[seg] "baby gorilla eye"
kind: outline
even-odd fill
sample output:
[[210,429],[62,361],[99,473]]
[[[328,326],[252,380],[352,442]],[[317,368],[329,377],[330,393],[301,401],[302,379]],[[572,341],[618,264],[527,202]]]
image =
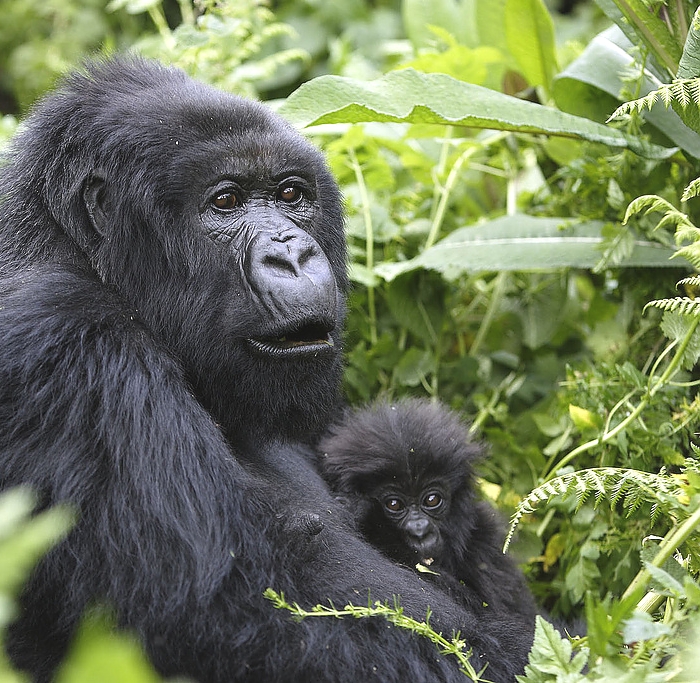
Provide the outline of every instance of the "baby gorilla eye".
[[405,505],[401,499],[394,497],[385,500],[384,503],[385,508],[391,512],[398,512],[402,511],[405,507]]
[[300,188],[294,185],[287,185],[280,188],[278,192],[278,199],[284,203],[291,204],[297,203],[302,198],[303,194]]
[[437,493],[433,492],[425,496],[423,500],[423,507],[430,509],[435,509],[439,507],[443,502],[443,498]]
[[215,207],[220,210],[230,210],[236,207],[239,203],[238,198],[234,192],[226,191],[218,194],[213,198],[212,202]]

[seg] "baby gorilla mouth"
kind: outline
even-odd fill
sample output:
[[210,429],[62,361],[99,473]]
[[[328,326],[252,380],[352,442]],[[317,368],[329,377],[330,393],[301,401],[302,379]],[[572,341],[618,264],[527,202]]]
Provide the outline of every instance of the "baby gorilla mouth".
[[248,340],[249,345],[259,354],[278,357],[307,355],[313,355],[330,350],[335,346],[330,334],[331,328],[327,323],[309,323],[272,335]]

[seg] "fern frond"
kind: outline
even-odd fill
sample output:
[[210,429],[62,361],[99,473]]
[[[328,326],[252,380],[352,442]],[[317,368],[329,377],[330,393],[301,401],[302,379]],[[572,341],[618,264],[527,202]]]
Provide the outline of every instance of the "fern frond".
[[662,101],[667,109],[674,101],[684,109],[691,105],[700,106],[700,79],[695,77],[690,79],[679,79],[670,84],[665,84],[641,98],[624,103],[617,108],[609,118],[607,122],[635,112],[641,112],[645,110],[651,110],[658,100]]
[[687,201],[692,198],[698,196],[700,193],[700,178],[697,178],[690,183],[685,189],[681,197],[681,201]]
[[677,284],[678,287],[700,287],[700,275],[691,276],[686,278],[681,279]]
[[531,514],[543,503],[547,503],[559,495],[565,499],[573,495],[577,497],[577,510],[583,504],[591,492],[595,492],[595,508],[606,498],[612,507],[621,504],[628,516],[637,511],[642,504],[651,503],[655,508],[652,513],[657,515],[659,511],[679,508],[683,505],[678,501],[684,492],[674,478],[662,472],[657,474],[630,469],[606,467],[581,470],[556,477],[533,489],[519,504],[513,515],[504,546],[504,551],[511,541],[517,526],[525,515]]
[[644,311],[648,307],[654,307],[666,311],[676,312],[685,315],[700,316],[700,299],[695,299],[687,297],[676,297],[669,299],[654,300],[646,304]]
[[700,270],[700,241],[687,245],[677,250],[672,256],[672,258],[685,258],[696,270]]

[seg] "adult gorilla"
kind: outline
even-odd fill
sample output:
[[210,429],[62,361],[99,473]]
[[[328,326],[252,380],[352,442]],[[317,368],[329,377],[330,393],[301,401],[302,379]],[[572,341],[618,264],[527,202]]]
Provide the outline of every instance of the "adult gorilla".
[[120,625],[137,630],[155,666],[165,674],[187,674],[202,682],[259,681],[463,681],[454,663],[438,655],[432,644],[381,621],[309,619],[298,625],[262,597],[268,585],[302,604],[363,602],[400,595],[407,612],[422,619],[430,605],[435,627],[460,630],[493,681],[507,682],[523,667],[531,624],[481,623],[411,573],[395,566],[350,531],[317,474],[310,469],[300,444],[311,443],[336,412],[346,273],[339,194],[319,154],[288,126],[260,106],[195,83],[180,72],[137,60],[102,62],[71,78],[33,113],[3,162],[0,183],[0,482],[4,488],[27,482],[39,492],[43,506],[69,500],[80,515],[74,531],[40,564],[27,589],[8,646],[14,661],[40,681],[49,680],[86,606],[101,599],[115,606]]

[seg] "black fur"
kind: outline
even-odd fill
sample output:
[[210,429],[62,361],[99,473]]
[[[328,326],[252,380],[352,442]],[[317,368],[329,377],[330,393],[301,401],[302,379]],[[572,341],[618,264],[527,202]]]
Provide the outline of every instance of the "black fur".
[[302,604],[360,602],[400,595],[407,612],[420,619],[432,608],[432,623],[447,633],[458,628],[493,681],[507,683],[523,668],[527,649],[509,620],[487,624],[411,573],[388,561],[351,530],[305,452],[337,412],[341,363],[340,337],[347,285],[342,217],[338,191],[318,152],[266,108],[193,82],[181,72],[140,60],[125,59],[95,64],[71,77],[33,112],[0,166],[0,486],[32,485],[45,505],[69,501],[80,517],[72,533],[42,561],[23,594],[21,613],[7,644],[14,661],[39,681],[49,681],[86,606],[102,600],[114,606],[120,625],[137,631],[159,672],[187,675],[203,683],[325,681],[462,681],[462,673],[429,642],[378,620],[309,619],[297,624],[262,597],[267,586]]
[[[533,623],[536,611],[534,601],[521,572],[509,556],[503,554],[504,528],[495,511],[488,503],[476,499],[474,465],[484,457],[484,446],[472,440],[456,413],[439,404],[419,399],[406,399],[395,403],[381,402],[349,413],[343,422],[332,426],[319,445],[321,467],[333,490],[351,511],[358,527],[371,543],[395,560],[410,567],[422,565],[439,574],[438,582],[453,589],[469,607],[482,612],[484,620],[494,613],[518,614]],[[386,500],[413,501],[411,511],[406,504],[403,518],[385,509]],[[411,534],[405,525],[408,514],[415,514],[424,526],[418,536]],[[426,491],[439,496],[435,509],[421,510],[419,504]]]

